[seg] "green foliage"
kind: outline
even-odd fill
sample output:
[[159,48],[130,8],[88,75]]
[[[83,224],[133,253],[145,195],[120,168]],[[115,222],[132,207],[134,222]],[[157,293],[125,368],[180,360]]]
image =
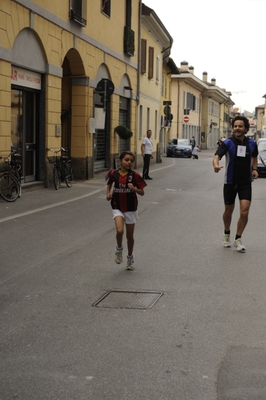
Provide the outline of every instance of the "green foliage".
[[130,129],[123,125],[118,125],[120,126],[117,126],[114,130],[119,136],[121,139],[125,139],[126,140],[132,137],[133,133]]

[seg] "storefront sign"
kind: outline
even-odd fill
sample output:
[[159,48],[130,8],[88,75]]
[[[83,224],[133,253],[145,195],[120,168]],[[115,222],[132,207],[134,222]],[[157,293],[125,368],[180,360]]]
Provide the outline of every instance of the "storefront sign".
[[12,67],[11,76],[11,84],[25,87],[38,90],[41,90],[41,74],[27,70],[20,68],[18,68]]

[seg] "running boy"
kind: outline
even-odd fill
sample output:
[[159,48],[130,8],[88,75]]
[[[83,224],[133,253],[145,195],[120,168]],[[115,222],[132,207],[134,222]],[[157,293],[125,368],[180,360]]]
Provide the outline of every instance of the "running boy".
[[124,223],[126,227],[127,248],[128,250],[126,270],[134,270],[134,264],[133,252],[134,244],[134,232],[135,224],[138,219],[138,214],[137,210],[138,202],[137,195],[144,196],[144,188],[147,186],[145,182],[137,171],[133,171],[132,168],[135,158],[134,154],[129,151],[123,151],[119,157],[120,163],[120,168],[117,170],[111,169],[106,176],[107,182],[107,186],[106,199],[111,202],[112,211],[116,229],[116,240],[117,244],[115,254],[115,262],[119,264],[123,262],[123,254],[122,256],[123,247],[122,243],[124,231]]

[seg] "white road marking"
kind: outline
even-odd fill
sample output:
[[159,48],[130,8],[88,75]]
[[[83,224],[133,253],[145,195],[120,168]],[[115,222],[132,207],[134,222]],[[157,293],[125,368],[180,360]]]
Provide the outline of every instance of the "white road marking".
[[[49,205],[38,208],[21,213],[6,217],[0,219],[0,223],[15,219],[39,212],[56,207],[60,206],[61,205],[70,203],[84,198],[89,197],[104,190],[105,190],[104,185],[103,188],[95,190],[92,192],[78,197]],[[152,173],[161,170],[172,167],[175,165],[175,160],[173,160],[172,164],[171,164],[167,166],[161,167],[154,169],[151,171]]]
[[10,220],[11,220],[39,212],[52,208],[65,204],[66,204],[91,196],[104,190],[105,189],[101,188],[90,193],[71,199],[56,203],[31,210],[0,219],[0,223],[3,222]]

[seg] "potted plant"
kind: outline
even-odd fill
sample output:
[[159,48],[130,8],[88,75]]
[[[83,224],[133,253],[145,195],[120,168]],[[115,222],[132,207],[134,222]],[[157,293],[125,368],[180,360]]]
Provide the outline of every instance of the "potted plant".
[[130,138],[131,136],[132,138],[133,133],[130,129],[123,125],[121,125],[117,126],[114,130],[116,134],[117,133],[121,139],[125,139],[126,140]]

